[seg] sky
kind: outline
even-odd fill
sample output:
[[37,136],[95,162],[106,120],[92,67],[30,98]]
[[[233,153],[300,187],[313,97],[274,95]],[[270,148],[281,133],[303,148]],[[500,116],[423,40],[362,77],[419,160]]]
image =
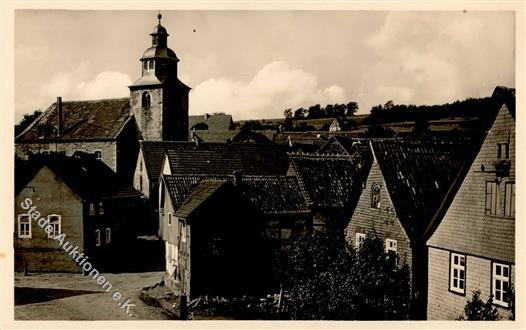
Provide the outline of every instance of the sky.
[[[191,87],[189,110],[191,114],[225,112],[233,115],[235,120],[283,117],[283,109],[357,101],[361,113],[368,113],[372,106],[392,100],[397,104],[440,104],[470,97],[489,97],[496,85],[515,87],[515,26],[514,13],[509,11],[224,11],[162,11],[162,22],[169,34],[168,45],[179,57],[179,79]],[[78,11],[56,10],[17,10],[15,17],[15,116],[17,121],[24,115],[38,109],[45,110],[59,95],[65,100],[89,100],[130,96],[128,86],[138,79],[141,71],[139,59],[152,42],[149,34],[157,23],[157,11]]]

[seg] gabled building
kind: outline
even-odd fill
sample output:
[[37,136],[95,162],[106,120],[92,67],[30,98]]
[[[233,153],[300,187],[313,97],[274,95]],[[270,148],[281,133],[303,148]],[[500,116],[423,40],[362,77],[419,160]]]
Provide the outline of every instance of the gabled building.
[[[297,235],[304,235],[309,232],[310,212],[294,177],[278,176],[245,176],[238,173],[232,176],[224,177],[191,176],[187,175],[163,175],[162,179],[164,191],[161,195],[160,237],[166,242],[166,283],[178,293],[197,295],[198,294],[254,292],[278,286],[273,281],[273,265],[276,252],[289,244],[291,239]],[[222,269],[219,275],[214,269]]]
[[431,223],[428,230],[432,235],[427,242],[429,257],[427,318],[433,320],[451,320],[464,316],[464,308],[474,290],[480,290],[481,298],[485,301],[492,295],[493,305],[497,307],[501,318],[508,319],[511,315],[511,301],[510,288],[515,285],[515,184],[515,90],[499,87],[495,91],[493,97],[500,101],[501,107],[474,161],[466,169],[456,182],[457,187],[448,194],[440,213],[435,222]]
[[418,308],[425,305],[427,267],[427,259],[424,233],[465,162],[469,161],[469,152],[461,144],[444,142],[428,142],[393,140],[375,140],[370,142],[370,150],[373,159],[366,171],[366,179],[363,183],[363,190],[358,198],[357,203],[346,229],[346,238],[357,247],[364,238],[374,232],[385,240],[385,251],[393,251],[399,255],[401,263],[405,263],[410,267],[411,273],[414,318],[424,318],[425,312]]
[[[67,240],[90,258],[90,262],[100,270],[107,269],[119,269],[119,263],[115,261],[124,259],[118,255],[125,253],[134,238],[135,223],[141,216],[142,196],[113,172],[105,163],[90,155],[74,158],[61,155],[36,155],[17,167],[15,183],[15,215],[14,224],[15,268],[20,269],[27,267],[27,271],[50,272],[81,272],[82,270],[60,246],[51,238],[64,232]],[[37,220],[42,218],[53,226],[53,232],[47,233],[39,225]],[[36,221],[30,217],[39,211]],[[31,212],[31,206],[36,208]]]

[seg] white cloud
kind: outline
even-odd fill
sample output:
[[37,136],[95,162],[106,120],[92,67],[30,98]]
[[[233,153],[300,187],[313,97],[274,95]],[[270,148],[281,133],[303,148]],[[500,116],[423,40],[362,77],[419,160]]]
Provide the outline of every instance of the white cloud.
[[323,106],[330,103],[343,103],[348,101],[345,90],[338,86],[329,86],[325,88],[318,86],[317,78],[312,74],[299,69],[293,68],[284,61],[276,61],[266,65],[248,82],[235,81],[225,78],[209,79],[196,86],[190,94],[190,112],[196,114],[220,111],[232,114],[235,119],[266,118],[282,117],[285,108],[296,108],[319,104]]
[[469,97],[489,96],[496,85],[514,86],[514,27],[513,14],[504,12],[499,15],[494,13],[428,12],[391,12],[387,15],[384,25],[374,34],[365,40],[365,45],[375,51],[378,58],[372,65],[364,83],[364,88],[368,95],[360,102],[361,108],[369,109],[372,105],[384,103],[391,99],[397,103],[432,104],[448,102]]
[[115,71],[110,71],[102,72],[93,77],[89,74],[91,70],[91,64],[87,61],[83,61],[76,69],[70,72],[60,72],[54,75],[48,84],[43,87],[40,91],[43,96],[54,97],[61,96],[66,100],[82,100],[99,99],[123,97],[129,96],[129,91],[128,87],[132,82],[128,75]]

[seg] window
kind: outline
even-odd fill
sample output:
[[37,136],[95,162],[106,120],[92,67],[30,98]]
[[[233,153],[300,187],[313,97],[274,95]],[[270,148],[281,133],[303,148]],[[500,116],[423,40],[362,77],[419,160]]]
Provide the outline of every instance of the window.
[[497,158],[501,159],[504,152],[505,159],[509,159],[509,143],[498,143],[497,146],[498,147],[497,154]]
[[111,228],[106,228],[105,233],[105,242],[106,244],[110,244],[111,242]]
[[149,62],[145,61],[143,63],[143,70],[148,70],[148,63]]
[[386,239],[385,245],[385,249],[388,254],[389,252],[390,251],[394,251],[392,252],[397,253],[397,240],[391,239]]
[[168,226],[171,226],[172,224],[172,213],[169,213],[168,216]]
[[142,193],[143,189],[143,185],[142,174],[140,174],[139,177],[139,191],[141,191]]
[[493,303],[500,306],[505,307],[509,307],[509,295],[510,273],[510,266],[505,264],[493,263],[492,278],[492,287]]
[[51,238],[61,234],[61,217],[60,215],[52,214],[53,215],[48,215],[48,221],[52,228],[53,229],[52,232],[48,233],[48,238]]
[[181,238],[181,242],[186,242],[186,225],[184,221],[182,221],[180,222],[181,226],[181,229],[180,234]]
[[95,232],[95,246],[100,246],[101,244],[101,233],[99,229],[96,229]]
[[150,108],[151,102],[150,98],[150,94],[148,92],[144,92],[142,95],[142,108]]
[[376,183],[375,182],[372,186],[371,191],[371,208],[380,208],[380,186]]
[[357,249],[360,248],[361,244],[364,242],[366,235],[362,233],[356,233],[356,237],[355,246]]
[[29,215],[27,214],[22,214],[18,215],[18,237],[21,238],[31,238],[31,219]]
[[99,200],[97,207],[98,211],[97,209],[97,213],[100,215],[103,215],[105,213],[103,205],[104,204],[100,201]]
[[507,182],[505,185],[505,216],[510,217],[514,217],[515,215],[515,183],[513,182]]
[[486,214],[494,215],[498,215],[497,214],[499,207],[499,186],[497,182],[486,182],[486,202],[485,206]]
[[148,63],[149,70],[153,70],[154,68],[154,61],[152,60],[151,59]]
[[465,294],[465,273],[466,269],[465,260],[465,256],[460,254],[451,253],[450,258],[450,291],[458,293]]
[[94,151],[94,152],[96,159],[101,160],[102,158],[102,152],[98,150],[96,151]]

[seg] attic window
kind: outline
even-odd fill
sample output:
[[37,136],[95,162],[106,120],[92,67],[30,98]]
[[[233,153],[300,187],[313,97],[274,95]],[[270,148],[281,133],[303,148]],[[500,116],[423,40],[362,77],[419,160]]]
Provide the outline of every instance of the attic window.
[[377,183],[373,183],[372,187],[371,188],[371,208],[374,208],[379,209],[380,207],[380,187]]
[[102,152],[99,150],[95,151],[94,153],[97,160],[101,160],[102,158]]
[[151,102],[151,98],[149,93],[148,92],[144,92],[142,95],[142,108],[150,108]]
[[509,159],[509,143],[498,143],[497,146],[498,147],[497,154],[497,158],[499,159],[503,158],[503,153],[505,157],[505,159]]

